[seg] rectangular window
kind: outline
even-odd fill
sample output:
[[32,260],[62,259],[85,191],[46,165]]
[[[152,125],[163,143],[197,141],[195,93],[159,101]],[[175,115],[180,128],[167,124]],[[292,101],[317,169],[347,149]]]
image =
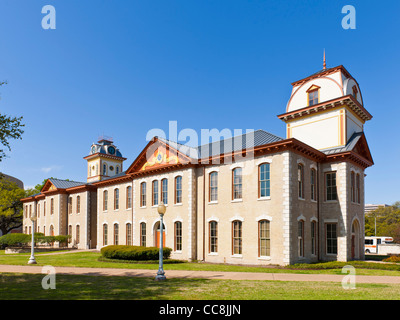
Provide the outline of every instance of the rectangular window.
[[308,92],[308,98],[309,106],[311,106],[317,104],[318,104],[318,90],[313,90],[315,91]]
[[218,173],[216,172],[211,172],[209,176],[209,202],[218,201]]
[[141,224],[140,222],[140,246],[146,247],[146,223],[142,222]]
[[152,183],[152,204],[153,206],[158,205],[158,180],[154,180]]
[[43,210],[43,216],[47,215],[46,214],[46,201],[44,201]]
[[181,251],[182,249],[182,223],[180,222],[175,222],[175,243],[174,247],[175,251]]
[[242,222],[240,221],[233,221],[232,224],[232,254],[242,254]]
[[326,253],[329,254],[337,254],[337,224],[335,223],[329,223],[327,224],[326,225]]
[[168,204],[168,180],[166,179],[162,179],[161,182],[161,200],[164,204]]
[[337,200],[337,196],[336,177],[336,172],[328,172],[330,173],[326,173],[325,179],[326,181],[326,200],[328,201]]
[[51,215],[54,214],[54,200],[52,197],[51,202],[51,207],[50,211]]
[[238,199],[242,199],[242,168],[237,168],[232,171],[232,198],[233,200]]
[[360,174],[357,173],[356,178],[356,201],[359,205],[361,202],[360,181]]
[[182,203],[182,176],[177,176],[175,179],[175,204],[179,204]]
[[141,207],[145,207],[146,205],[146,182],[142,182],[140,185],[140,205]]
[[212,253],[217,253],[218,249],[218,229],[217,231],[218,223],[215,221],[211,221],[209,224],[209,252]]
[[259,248],[258,253],[259,257],[262,256],[270,256],[270,222],[267,220],[260,220],[258,224],[259,244]]
[[270,164],[268,163],[264,163],[259,166],[259,198],[265,197],[269,197],[270,195]]
[[310,177],[311,187],[311,200],[317,201],[317,183],[316,185],[317,178],[317,174],[315,169],[311,169]]

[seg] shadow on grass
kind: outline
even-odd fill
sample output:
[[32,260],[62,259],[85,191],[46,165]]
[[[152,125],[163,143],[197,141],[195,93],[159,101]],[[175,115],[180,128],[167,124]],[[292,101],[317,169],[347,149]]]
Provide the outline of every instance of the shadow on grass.
[[56,275],[56,289],[50,289],[46,290],[42,288],[42,280],[45,275],[41,274],[25,274],[3,273],[0,276],[0,300],[104,300],[146,300],[185,299],[185,291],[189,290],[199,290],[209,280],[199,279],[168,279],[165,281],[155,281],[154,278],[133,277],[82,275]]

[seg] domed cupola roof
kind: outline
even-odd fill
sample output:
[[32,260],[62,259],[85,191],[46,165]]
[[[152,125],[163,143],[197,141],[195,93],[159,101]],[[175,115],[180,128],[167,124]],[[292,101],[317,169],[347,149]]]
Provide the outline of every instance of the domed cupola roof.
[[107,138],[101,137],[98,142],[99,143],[93,143],[91,147],[89,155],[100,154],[116,157],[123,157],[121,152],[119,150],[113,143],[112,138]]

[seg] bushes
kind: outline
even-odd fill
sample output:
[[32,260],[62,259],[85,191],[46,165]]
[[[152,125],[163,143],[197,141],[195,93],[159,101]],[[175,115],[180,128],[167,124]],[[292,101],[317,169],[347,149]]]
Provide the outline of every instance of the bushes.
[[[101,253],[103,257],[111,259],[128,260],[144,261],[145,260],[159,260],[159,248],[155,247],[127,246],[129,245],[110,245],[101,249]],[[163,250],[163,258],[168,259],[173,249],[164,247]]]
[[16,246],[21,247],[30,243],[31,239],[31,235],[19,233],[10,233],[12,234],[7,234],[0,237],[0,247]]
[[387,258],[382,260],[382,261],[387,262],[394,262],[399,263],[400,261],[400,256],[398,255],[389,255],[391,256]]
[[[17,247],[22,247],[30,244],[32,235],[28,234],[18,233],[14,233],[10,234],[7,234],[1,237],[0,238],[0,247],[8,247],[12,246]],[[66,245],[68,240],[72,236],[68,235],[48,236],[44,236],[43,233],[35,233],[35,244],[42,244],[53,245],[55,242],[59,242],[60,246]]]

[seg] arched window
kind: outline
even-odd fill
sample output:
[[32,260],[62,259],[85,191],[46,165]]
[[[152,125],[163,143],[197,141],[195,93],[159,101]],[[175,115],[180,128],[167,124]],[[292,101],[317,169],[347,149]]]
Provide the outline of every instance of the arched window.
[[310,175],[311,199],[312,200],[316,201],[317,199],[317,187],[316,189],[317,183],[317,174],[315,169],[313,168],[312,167],[310,174]]
[[71,243],[72,233],[72,225],[69,225],[68,228],[68,235],[70,236],[68,240],[68,243]]
[[168,204],[168,180],[166,179],[162,179],[161,182],[161,200],[164,204]]
[[80,242],[80,225],[76,225],[76,244],[79,244]]
[[317,245],[317,225],[316,221],[312,221],[311,224],[311,253],[312,255],[316,255]]
[[146,247],[146,224],[147,223],[144,222],[140,223],[140,246]]
[[132,245],[132,227],[131,223],[127,223],[126,226],[126,245]]
[[359,205],[361,202],[361,194],[360,189],[361,191],[360,184],[360,175],[358,172],[356,175],[356,201]]
[[216,171],[209,173],[209,201],[212,202],[214,201],[218,201],[218,172],[214,172]]
[[118,210],[119,208],[119,189],[117,188],[115,189],[114,190],[114,210]]
[[106,176],[107,174],[107,165],[105,164],[103,164],[103,175]]
[[218,251],[218,222],[216,221],[210,221],[209,224],[209,253],[217,253]]
[[355,175],[354,171],[351,171],[351,202],[356,202],[356,198],[355,185]]
[[259,198],[268,197],[270,196],[270,164],[268,163],[264,163],[260,165],[259,166],[259,194]]
[[71,195],[68,199],[68,213],[71,214],[72,214],[72,197]]
[[304,167],[303,165],[299,163],[298,166],[298,170],[297,174],[298,178],[298,197],[302,199],[304,199]]
[[233,200],[238,199],[242,199],[242,168],[234,168],[232,172],[232,198]]
[[141,207],[145,207],[146,205],[146,182],[142,182],[140,185],[140,205]]
[[158,205],[158,180],[154,180],[152,183],[152,204],[153,206]]
[[108,226],[107,224],[103,224],[103,246],[107,246],[108,244]]
[[182,203],[182,176],[179,176],[175,177],[175,204],[179,204]]
[[114,225],[114,245],[118,245],[119,243],[119,226],[116,222]]
[[108,209],[108,191],[106,190],[104,190],[103,195],[103,211],[107,211]]
[[130,186],[128,186],[126,190],[126,200],[127,198],[126,208],[132,208],[132,187]]
[[270,256],[270,221],[266,220],[260,220],[258,223],[258,245],[259,243],[258,253],[259,257],[264,256]]
[[242,254],[242,222],[238,220],[236,220],[232,222],[232,254]]
[[54,198],[51,198],[51,204],[50,213],[51,215],[54,214]]
[[116,169],[116,174],[119,174],[119,166],[117,164]]
[[299,220],[298,223],[298,256],[300,257],[304,257],[304,222],[303,220]]
[[80,197],[78,194],[76,201],[77,201],[76,208],[76,212],[77,214],[80,213]]
[[177,223],[176,221],[174,225],[175,233],[174,250],[177,251],[181,251],[182,249],[182,222],[178,221]]

